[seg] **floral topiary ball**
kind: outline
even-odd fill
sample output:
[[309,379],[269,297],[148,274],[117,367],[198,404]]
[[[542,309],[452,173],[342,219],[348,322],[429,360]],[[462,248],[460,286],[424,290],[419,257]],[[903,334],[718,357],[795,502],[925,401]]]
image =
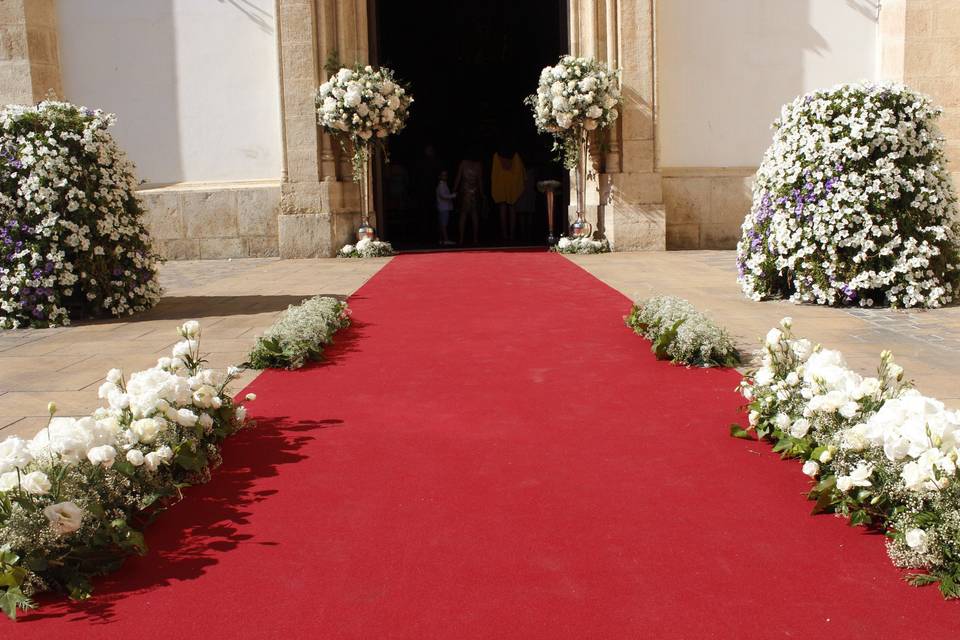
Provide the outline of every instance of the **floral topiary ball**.
[[9,106],[0,111],[0,324],[0,328],[41,327],[69,324],[70,319],[124,315],[150,308],[161,294],[156,274],[158,260],[151,249],[148,233],[143,225],[141,206],[134,193],[136,182],[132,166],[107,131],[114,116],[61,102],[48,101],[32,107]]
[[744,221],[738,249],[739,278],[745,293],[755,300],[785,296],[793,301],[830,305],[937,307],[953,301],[960,277],[956,198],[944,163],[943,140],[933,121],[941,114],[928,98],[898,84],[848,84],[802,96],[783,108],[780,118],[774,124],[774,142],[765,154],[755,180],[752,210]]

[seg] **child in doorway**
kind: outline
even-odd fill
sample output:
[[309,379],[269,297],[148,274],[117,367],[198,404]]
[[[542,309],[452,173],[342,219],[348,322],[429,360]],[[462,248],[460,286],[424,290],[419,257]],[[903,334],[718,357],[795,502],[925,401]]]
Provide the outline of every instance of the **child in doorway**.
[[452,245],[456,244],[448,238],[448,229],[450,215],[457,194],[451,192],[448,185],[448,174],[445,170],[440,172],[439,177],[439,181],[436,190],[436,204],[440,237],[439,245]]

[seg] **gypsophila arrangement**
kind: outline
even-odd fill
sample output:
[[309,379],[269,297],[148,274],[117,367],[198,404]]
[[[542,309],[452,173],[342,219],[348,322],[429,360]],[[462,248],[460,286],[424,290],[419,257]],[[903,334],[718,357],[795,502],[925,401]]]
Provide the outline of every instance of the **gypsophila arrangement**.
[[45,101],[35,106],[8,106],[0,111],[0,306],[0,328],[44,327],[68,324],[71,318],[127,315],[147,309],[156,303],[161,293],[156,274],[158,261],[143,223],[141,206],[135,195],[136,180],[132,166],[107,131],[115,116],[62,102]]
[[153,368],[125,377],[119,369],[110,370],[98,392],[106,405],[84,418],[57,418],[55,404],[49,404],[50,422],[29,441],[13,436],[0,443],[0,610],[15,619],[17,611],[34,607],[33,594],[52,589],[75,599],[88,598],[92,590],[90,578],[116,570],[127,556],[147,552],[142,528],[160,510],[182,498],[182,487],[205,482],[221,461],[221,442],[245,425],[246,407],[234,403],[226,387],[240,374],[237,368],[222,372],[206,369],[200,354],[200,326],[192,320],[178,329],[183,340],[175,345],[171,357],[161,358]]
[[362,258],[385,257],[392,256],[396,253],[389,242],[367,238],[363,238],[355,244],[348,244],[343,246],[337,255],[340,258]]
[[394,72],[387,68],[376,68],[369,65],[352,68],[342,68],[318,89],[316,97],[318,123],[327,132],[338,136],[352,152],[354,181],[359,181],[369,158],[371,140],[379,140],[400,132],[406,125],[413,98],[405,86],[396,80]]
[[877,377],[864,377],[848,369],[840,352],[821,348],[792,335],[792,320],[786,318],[767,334],[762,353],[762,366],[748,373],[739,387],[749,406],[749,427],[731,426],[733,436],[749,438],[752,433],[773,443],[775,452],[802,460],[802,471],[816,481],[808,496],[816,502],[814,513],[831,512],[850,518],[851,524],[867,526],[886,533],[888,554],[896,566],[924,570],[906,577],[913,585],[938,584],[945,598],[960,598],[960,480],[956,471],[960,444],[960,412],[947,410],[942,402],[921,395],[904,380],[903,371],[888,351],[881,354]]
[[792,301],[831,305],[937,307],[953,301],[960,277],[960,258],[957,251],[956,200],[945,165],[942,137],[934,122],[941,112],[926,98],[901,85],[863,83],[810,93],[785,106],[774,126],[774,142],[765,154],[754,184],[752,209],[742,225],[742,237],[738,245],[739,280],[746,295],[755,300],[784,296]]
[[636,333],[652,341],[651,349],[658,359],[669,359],[675,363],[702,367],[724,366],[733,367],[740,363],[739,354],[727,332],[714,323],[711,319],[698,311],[686,300],[671,296],[657,296],[634,304],[624,322]]
[[572,237],[562,236],[553,248],[553,250],[559,253],[570,254],[593,254],[610,252],[610,245],[607,239],[598,240],[588,237]]
[[350,325],[350,314],[347,303],[331,297],[315,296],[295,306],[291,305],[265,334],[258,338],[248,357],[250,367],[258,369],[272,368],[295,369],[300,368],[308,361],[320,359],[324,346],[332,343],[334,334]]
[[617,108],[621,100],[619,71],[610,69],[603,63],[593,59],[564,55],[555,66],[545,67],[541,72],[536,93],[524,100],[533,110],[535,123],[539,131],[554,136],[554,150],[561,154],[564,164],[569,169],[575,169],[580,153],[580,141],[582,132],[601,131],[612,125],[619,115]]

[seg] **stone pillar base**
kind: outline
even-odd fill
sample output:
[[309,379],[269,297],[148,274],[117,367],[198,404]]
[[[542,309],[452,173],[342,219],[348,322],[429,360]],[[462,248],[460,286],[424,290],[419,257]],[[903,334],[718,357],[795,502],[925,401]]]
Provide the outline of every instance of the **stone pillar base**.
[[332,227],[330,214],[321,214],[284,214],[279,216],[279,253],[281,258],[310,258],[333,257],[341,246],[335,244],[331,235]]
[[605,207],[604,217],[605,223],[605,234],[611,243],[613,249],[617,251],[662,251],[666,249],[666,212],[663,204],[641,204],[611,203]]

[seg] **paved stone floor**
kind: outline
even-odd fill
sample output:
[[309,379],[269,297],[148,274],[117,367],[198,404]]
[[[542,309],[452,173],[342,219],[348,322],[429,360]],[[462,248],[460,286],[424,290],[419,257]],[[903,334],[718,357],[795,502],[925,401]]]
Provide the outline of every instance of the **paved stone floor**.
[[[160,303],[147,313],[127,318],[80,324],[64,328],[0,331],[0,438],[16,433],[31,436],[46,420],[46,406],[51,399],[57,403],[60,415],[84,415],[98,407],[97,389],[110,367],[120,367],[128,374],[151,366],[179,340],[175,327],[189,319],[200,320],[203,330],[201,347],[213,367],[222,368],[243,362],[256,336],[262,333],[281,311],[309,296],[324,294],[344,297],[354,292],[390,259],[352,260],[312,260],[236,259],[219,261],[182,261],[166,263],[159,272],[165,293]],[[249,370],[232,388],[237,392],[257,374]]]
[[[289,305],[316,294],[348,296],[390,260],[302,260],[246,259],[242,260],[168,262],[160,272],[166,295],[157,307],[141,316],[54,329],[0,331],[0,437],[16,433],[30,435],[44,424],[47,402],[56,400],[62,415],[83,415],[100,405],[95,393],[107,369],[117,366],[130,373],[150,366],[179,339],[174,329],[188,318],[201,321],[204,331],[201,347],[215,368],[242,363],[254,339]],[[960,409],[960,307],[928,311],[836,309],[793,304],[781,301],[756,303],[743,298],[736,280],[735,255],[733,251],[683,251],[571,256],[572,260],[633,300],[661,293],[683,296],[729,329],[743,353],[752,353],[762,336],[784,316],[792,315],[797,334],[843,352],[851,366],[865,374],[874,373],[881,349],[890,348],[921,391]],[[257,374],[250,370],[234,387],[237,391]]]
[[767,331],[786,315],[794,318],[794,333],[830,348],[842,351],[851,367],[866,375],[875,374],[880,352],[889,348],[922,393],[939,398],[951,406],[960,408],[960,306],[934,310],[846,309],[794,304],[784,301],[753,302],[743,296],[737,282],[734,251],[680,251],[671,252],[618,253],[569,257],[576,263],[633,300],[659,294],[670,294],[685,298],[729,330],[743,354],[752,354]]

